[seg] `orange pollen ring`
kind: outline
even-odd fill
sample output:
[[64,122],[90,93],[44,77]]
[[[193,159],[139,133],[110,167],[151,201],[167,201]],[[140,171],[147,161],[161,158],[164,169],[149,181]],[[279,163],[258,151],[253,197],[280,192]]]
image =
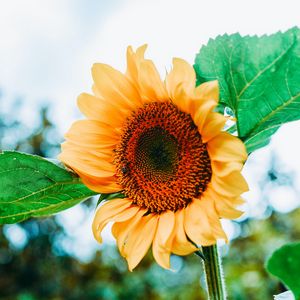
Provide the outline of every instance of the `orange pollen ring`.
[[206,147],[202,140],[199,132],[190,115],[181,111],[172,103],[164,103],[154,102],[145,105],[137,110],[127,119],[121,135],[121,142],[116,146],[114,161],[116,168],[117,182],[122,186],[125,196],[131,199],[133,203],[153,213],[161,213],[167,210],[176,211],[185,207],[195,198],[199,198],[206,188],[211,179],[211,162]]

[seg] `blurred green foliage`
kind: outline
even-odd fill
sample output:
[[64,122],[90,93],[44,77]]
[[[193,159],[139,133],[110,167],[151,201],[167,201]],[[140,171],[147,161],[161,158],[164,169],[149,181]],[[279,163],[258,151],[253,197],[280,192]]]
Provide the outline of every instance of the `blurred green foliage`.
[[275,250],[270,258],[266,261],[266,268],[269,273],[275,276],[282,281],[285,285],[294,295],[296,299],[300,299],[300,278],[299,280],[300,274],[300,242],[295,242],[293,243],[289,243]]
[[[192,299],[205,299],[204,280],[200,258],[195,255],[191,255],[187,257],[172,257],[173,271],[164,270],[155,264],[150,253],[132,273],[128,271],[125,261],[120,257],[114,245],[104,244],[95,254],[92,260],[88,262],[82,262],[58,246],[58,241],[63,238],[68,238],[68,233],[55,217],[40,219],[31,219],[15,226],[20,226],[26,234],[27,239],[22,247],[17,247],[11,242],[7,233],[7,225],[0,227],[0,299],[11,300],[49,300],[152,299]],[[272,299],[272,295],[282,292],[284,288],[277,279],[269,276],[264,269],[264,262],[274,249],[300,236],[300,213],[299,209],[287,214],[279,214],[269,209],[270,218],[258,220],[246,219],[240,223],[234,222],[239,230],[239,235],[229,246],[225,245],[222,249],[225,274],[229,299]],[[48,108],[42,108],[39,113],[40,118],[34,128],[27,128],[25,123],[19,122],[13,106],[10,114],[0,115],[0,145],[2,149],[12,148],[44,156],[55,156],[59,150],[59,144],[62,140],[53,123],[48,119]],[[272,180],[276,182],[278,176],[270,165],[270,170],[266,170],[266,180]],[[89,200],[81,204],[93,214],[95,202]],[[8,135],[15,139],[7,139]]]

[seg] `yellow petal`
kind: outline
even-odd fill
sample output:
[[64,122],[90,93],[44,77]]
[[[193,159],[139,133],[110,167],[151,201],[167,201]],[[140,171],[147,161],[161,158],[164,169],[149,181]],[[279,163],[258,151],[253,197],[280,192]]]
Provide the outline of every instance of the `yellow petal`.
[[249,190],[247,182],[239,171],[234,171],[229,174],[225,176],[221,177],[219,177],[215,174],[212,175],[211,182],[211,186],[219,195],[223,195],[226,197],[236,197]]
[[218,113],[214,112],[211,112],[206,118],[201,131],[200,132],[202,139],[203,143],[206,143],[221,133],[221,131],[224,127],[226,122],[226,118],[222,115]]
[[176,105],[179,110],[186,113],[191,115],[192,117],[194,113],[191,108],[193,99],[189,96],[183,88],[181,83],[175,88],[175,90],[171,96],[172,98],[171,100],[174,105]]
[[102,145],[102,147],[97,144],[97,146],[94,146],[90,144],[85,144],[85,145],[79,142],[68,139],[69,140],[61,144],[62,152],[78,152],[78,155],[84,156],[86,154],[84,153],[89,153],[93,155],[97,158],[103,159],[107,161],[111,162],[114,155],[113,149],[116,147],[115,143],[113,143],[113,148],[110,143],[108,144]]
[[192,203],[188,205],[185,210],[184,225],[185,230],[190,240],[192,240],[195,244],[204,246],[211,245],[216,243],[216,239],[213,234],[211,226],[207,216],[201,204],[201,200],[195,198]]
[[230,198],[230,199],[223,197],[215,197],[214,200],[216,209],[220,217],[230,219],[235,219],[240,217],[243,213],[243,212],[235,208],[234,206],[239,205],[244,203],[243,199],[239,197],[235,198]]
[[141,102],[140,96],[134,85],[127,79],[127,77],[117,70],[108,65],[98,63],[93,65],[92,70],[92,74],[97,90],[102,96],[106,101],[116,105],[120,108],[132,110],[142,103]]
[[219,88],[218,81],[216,80],[212,81],[210,81],[200,84],[196,89],[196,96],[204,100],[215,100],[216,104],[218,103],[219,99]]
[[146,98],[147,99],[153,101],[161,101],[168,100],[168,94],[156,68],[151,60],[145,60],[140,63],[139,75],[138,78],[138,82],[142,93]]
[[159,217],[158,226],[156,232],[153,243],[152,252],[153,250],[153,255],[158,264],[164,268],[169,269],[170,267],[170,259],[171,247],[174,234],[173,234],[175,222],[175,216],[173,211],[169,211],[162,213]]
[[215,239],[224,239],[228,243],[228,239],[221,225],[220,221],[220,217],[215,207],[215,197],[210,197],[209,193],[205,192],[202,196],[200,200],[199,200],[202,207],[202,210],[205,212],[209,222],[211,229],[213,235]]
[[111,221],[116,220],[117,222],[118,216],[118,215],[125,211],[132,204],[131,200],[130,200],[126,198],[122,199],[116,199],[108,201],[102,205],[98,208],[93,221],[92,228],[95,239],[100,243],[102,243],[101,233],[106,224]]
[[132,230],[141,219],[146,212],[147,211],[143,209],[139,209],[139,211],[131,218],[124,222],[116,222],[112,227],[112,233],[115,238],[116,238],[118,247],[121,255],[125,258],[125,255],[124,248],[129,235]]
[[80,177],[85,185],[92,190],[99,193],[113,193],[118,192],[122,190],[122,186],[118,185],[115,178],[108,180],[112,177],[93,179],[90,175],[86,175],[82,173],[75,169],[75,171]]
[[[174,68],[167,77],[166,84],[168,91],[172,101],[179,109],[191,115],[194,122],[197,126],[200,132],[202,132],[202,128],[205,123],[207,118],[218,103],[218,96],[219,92],[218,87],[218,81],[213,81],[207,82],[202,84],[196,88],[194,88],[195,76],[194,69],[182,60],[177,60]],[[187,84],[188,81],[194,84]]]
[[143,103],[146,103],[150,101],[160,101],[168,99],[168,94],[156,68],[151,60],[145,60],[144,55],[147,45],[144,45],[136,50],[136,52],[132,51],[132,47],[128,47],[127,52],[127,70],[126,75],[135,85],[139,91],[143,98]]
[[176,98],[176,92],[178,87],[184,89],[187,94],[191,96],[194,92],[195,88],[195,83],[196,79],[195,72],[191,65],[186,62],[185,60],[178,58],[174,58],[173,61],[173,68],[166,78],[166,86],[169,94],[171,98],[172,99]]
[[127,49],[127,67],[126,76],[131,79],[134,84],[138,87],[138,76],[139,72],[140,64],[144,59],[144,54],[146,50],[147,46],[146,44],[137,49],[135,53],[130,45]]
[[187,255],[196,251],[198,249],[189,241],[188,240],[186,234],[184,230],[184,209],[181,209],[175,213],[175,226],[174,233],[175,233],[172,245],[172,251],[174,254],[181,255]]
[[203,132],[203,127],[207,119],[207,118],[215,107],[216,105],[215,101],[211,99],[204,101],[198,99],[194,99],[196,100],[193,100],[194,112],[192,115],[193,120],[196,126],[197,126],[200,133]]
[[114,129],[104,123],[93,120],[81,120],[73,123],[70,129],[65,135],[66,140],[83,147],[87,147],[90,146],[94,149],[99,146],[101,148],[105,144],[116,144],[119,142],[120,138]]
[[115,175],[115,166],[107,160],[94,155],[90,152],[78,149],[71,149],[63,151],[59,156],[59,159],[64,163],[73,169],[85,174],[100,178],[103,177],[110,177]]
[[138,264],[146,254],[153,240],[156,229],[157,228],[158,216],[153,214],[146,215],[148,216],[143,216],[133,229],[132,229],[127,238],[125,242],[124,250],[125,258],[127,259],[129,270],[132,271]]
[[215,161],[211,160],[212,172],[218,176],[219,177],[227,176],[228,175],[234,171],[241,171],[243,166],[243,163],[241,162],[234,162],[236,161],[230,162],[225,162]]
[[[118,192],[122,190],[122,187],[117,184],[115,175],[111,176],[101,176],[99,177],[88,174],[80,171],[74,167],[68,166],[71,169],[80,177],[82,181],[87,187],[96,192],[101,193],[113,193]],[[59,159],[64,162],[64,159],[60,154]]]
[[[73,166],[73,167],[67,164],[69,168],[73,170],[82,180],[84,184],[88,186],[90,189],[99,193],[111,193],[118,192],[122,190],[122,188],[117,184],[115,174],[114,174],[110,176],[102,176],[108,173],[102,173],[101,176],[95,176],[93,175],[77,169]],[[59,159],[64,162],[68,159],[69,155],[67,150],[59,155]],[[65,159],[63,155],[66,155],[66,159]]]
[[[216,213],[219,217],[229,219],[235,219],[241,216],[243,213],[235,208],[235,206],[243,204],[245,201],[240,197],[227,197],[223,195],[221,195],[215,191],[210,183],[201,197],[201,202],[203,199],[206,204],[209,200],[212,203],[214,203],[214,207],[216,211]],[[214,213],[209,213],[209,215],[214,215]]]
[[212,160],[225,162],[236,161],[244,162],[247,158],[246,150],[244,144],[238,138],[233,136],[226,132],[222,132],[207,143],[207,148],[209,155]]
[[112,101],[104,100],[104,99],[93,96],[86,93],[82,93],[77,99],[77,103],[80,110],[86,117],[92,120],[97,120],[109,125],[113,127],[113,128],[122,126],[123,123],[130,111],[125,109],[121,109]]

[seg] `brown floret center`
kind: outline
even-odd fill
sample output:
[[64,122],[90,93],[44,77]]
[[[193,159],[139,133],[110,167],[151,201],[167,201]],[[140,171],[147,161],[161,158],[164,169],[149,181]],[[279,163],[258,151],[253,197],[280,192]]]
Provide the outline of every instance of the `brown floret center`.
[[172,103],[153,102],[145,105],[133,113],[127,120],[122,132],[121,141],[116,149],[114,161],[117,172],[117,181],[123,188],[124,194],[133,201],[133,203],[153,213],[161,213],[167,210],[175,211],[185,207],[195,198],[199,198],[206,188],[212,176],[211,162],[205,145],[202,141],[200,134],[190,115],[181,111]]

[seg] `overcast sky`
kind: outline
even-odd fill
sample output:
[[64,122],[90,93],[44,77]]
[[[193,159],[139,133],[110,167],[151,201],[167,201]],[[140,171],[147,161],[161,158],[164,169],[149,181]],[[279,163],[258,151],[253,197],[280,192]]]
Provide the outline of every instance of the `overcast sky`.
[[[293,26],[300,26],[300,5],[298,0],[273,1],[263,0],[242,1],[224,0],[187,0],[183,1],[169,0],[97,0],[82,1],[76,0],[51,0],[46,1],[36,0],[1,0],[0,5],[0,86],[3,96],[0,100],[0,109],[4,109],[15,97],[23,97],[27,108],[25,116],[19,116],[33,123],[38,109],[38,103],[47,102],[53,106],[51,116],[61,132],[65,132],[73,120],[80,115],[76,107],[76,98],[81,92],[90,91],[91,83],[90,68],[94,62],[102,62],[110,64],[119,69],[124,70],[125,64],[125,52],[128,45],[138,46],[147,43],[148,47],[147,56],[155,61],[162,73],[170,67],[172,56],[181,57],[192,63],[201,45],[209,39],[225,33],[257,34],[272,33],[280,30],[284,31]],[[245,174],[252,190],[245,196],[248,202],[246,210],[248,215],[260,217],[259,201],[262,196],[259,184],[273,149],[278,156],[281,170],[295,173],[295,182],[300,184],[300,142],[293,137],[299,136],[300,126],[298,121],[279,130],[270,146],[257,152],[249,161],[245,169]],[[283,212],[288,211],[299,205],[299,188],[280,187],[275,189],[270,187],[269,195],[274,207]],[[82,230],[88,230],[81,226],[81,238]]]
[[163,73],[170,65],[173,56],[181,57],[193,63],[195,54],[203,43],[219,34],[238,32],[242,34],[262,34],[285,30],[300,23],[298,1],[276,1],[260,0],[246,1],[238,0],[216,1],[188,0],[184,1],[168,0],[97,0],[50,0],[46,1],[34,0],[11,0],[9,1],[0,1],[0,85],[8,102],[11,97],[23,96],[28,103],[35,103],[39,101],[48,101],[55,105],[54,117],[63,131],[67,130],[69,124],[60,120],[74,120],[76,98],[79,93],[90,90],[91,83],[90,68],[94,62],[106,62],[118,68],[124,69],[126,45],[138,46],[148,42],[148,57],[153,58]]

